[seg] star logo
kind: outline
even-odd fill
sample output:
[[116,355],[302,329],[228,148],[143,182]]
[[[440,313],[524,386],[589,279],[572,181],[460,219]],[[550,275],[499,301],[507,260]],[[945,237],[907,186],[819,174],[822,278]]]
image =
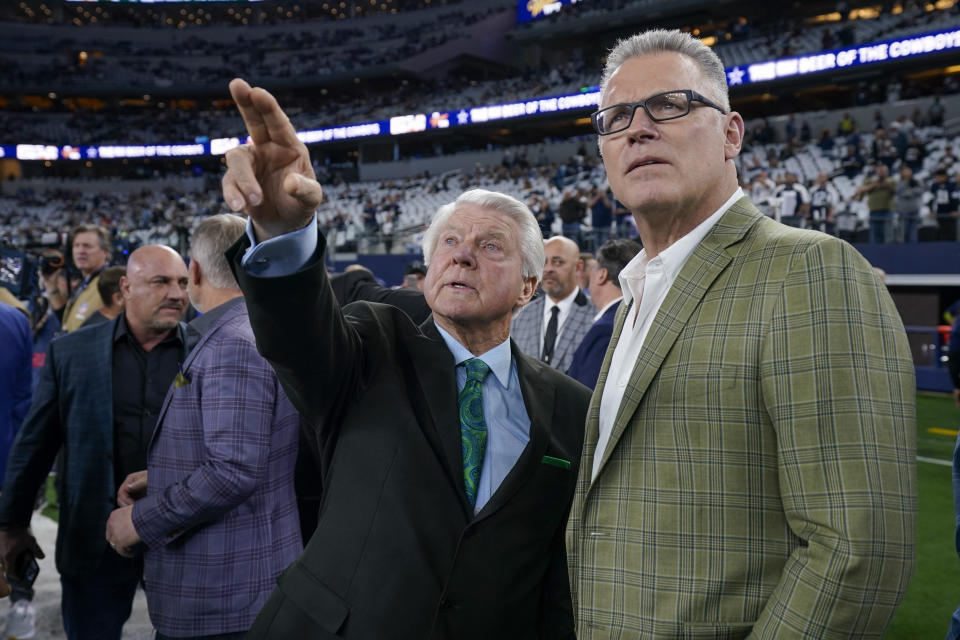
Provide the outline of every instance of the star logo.
[[458,125],[466,124],[469,120],[469,115],[466,111],[461,109],[457,114],[457,119]]
[[731,86],[736,85],[743,84],[743,80],[745,72],[738,67],[735,68],[727,73],[728,79],[728,84]]

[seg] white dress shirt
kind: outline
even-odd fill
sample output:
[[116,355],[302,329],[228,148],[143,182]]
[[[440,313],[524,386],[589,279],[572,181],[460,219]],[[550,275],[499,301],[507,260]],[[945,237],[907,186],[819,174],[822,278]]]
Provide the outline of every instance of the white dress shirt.
[[555,345],[559,344],[560,337],[566,320],[569,316],[574,301],[580,291],[579,287],[575,287],[573,291],[565,298],[558,302],[554,302],[550,296],[544,293],[545,298],[544,311],[541,330],[540,353],[543,352],[544,341],[547,325],[550,319],[551,313],[553,307],[559,307],[558,322],[558,326]]
[[744,195],[739,187],[730,198],[714,213],[690,232],[665,249],[655,258],[648,260],[645,250],[641,250],[621,271],[619,278],[623,294],[623,304],[628,307],[628,313],[612,358],[602,395],[599,416],[599,437],[593,460],[592,480],[596,478],[602,458],[610,438],[616,416],[622,402],[626,387],[631,378],[634,367],[657,312],[683,266],[697,246],[715,225],[730,206]]

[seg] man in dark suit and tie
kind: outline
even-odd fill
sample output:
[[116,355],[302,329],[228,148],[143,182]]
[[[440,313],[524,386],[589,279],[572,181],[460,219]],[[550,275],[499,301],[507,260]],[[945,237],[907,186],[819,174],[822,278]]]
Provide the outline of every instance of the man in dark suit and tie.
[[0,550],[7,575],[18,579],[24,553],[43,558],[43,553],[28,529],[35,498],[62,446],[64,453],[58,472],[59,522],[55,562],[61,575],[63,624],[68,640],[120,639],[143,570],[139,560],[120,557],[104,540],[104,530],[120,483],[131,472],[146,467],[146,451],[163,399],[185,357],[185,343],[181,321],[187,305],[187,269],[181,257],[167,246],[149,245],[132,252],[121,285],[125,311],[112,321],[77,330],[51,343],[31,407],[13,444],[0,497]]
[[615,239],[605,243],[598,249],[596,259],[587,267],[589,280],[589,291],[593,304],[598,310],[593,323],[574,354],[573,359],[567,374],[592,389],[596,385],[600,371],[614,327],[616,314],[623,296],[619,276],[620,272],[642,248],[637,242],[627,239]]
[[536,298],[512,319],[511,334],[522,353],[538,358],[556,370],[566,372],[570,365],[574,353],[590,328],[596,309],[579,286],[584,266],[577,244],[568,238],[557,236],[544,241],[545,257],[542,288],[544,294]]
[[508,196],[474,189],[438,211],[423,241],[428,270],[423,291],[433,316],[419,326],[395,306],[357,302],[340,310],[323,266],[325,239],[317,233],[314,211],[323,198],[306,151],[274,97],[237,79],[229,86],[254,142],[228,152],[223,196],[232,209],[249,214],[248,235],[229,252],[261,351],[273,365],[293,402],[314,427],[323,478],[323,498],[318,525],[302,556],[286,571],[250,631],[249,638],[305,638],[406,639],[573,638],[563,534],[576,473],[588,397],[587,389],[524,354],[509,339],[511,314],[531,299],[544,261],[542,238],[536,220],[525,205]]

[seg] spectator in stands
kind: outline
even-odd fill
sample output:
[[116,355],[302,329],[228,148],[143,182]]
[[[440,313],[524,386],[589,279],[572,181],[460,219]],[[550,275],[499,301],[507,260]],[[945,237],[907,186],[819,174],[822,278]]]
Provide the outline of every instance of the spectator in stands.
[[797,181],[797,175],[792,172],[786,172],[783,184],[778,187],[774,193],[774,197],[779,199],[780,203],[779,210],[779,218],[781,222],[789,226],[803,228],[809,216],[810,202],[810,195],[806,187]]
[[[472,189],[439,210],[424,238],[424,260],[429,266],[424,290],[434,318],[417,328],[405,313],[387,306],[358,304],[345,316],[332,297],[323,263],[325,243],[313,222],[322,191],[314,179],[306,148],[270,93],[235,79],[229,86],[255,143],[229,150],[223,184],[226,203],[250,216],[252,233],[232,248],[230,257],[248,305],[259,349],[272,363],[329,457],[336,451],[336,462],[325,474],[323,514],[304,555],[283,574],[247,638],[307,638],[338,634],[345,638],[425,638],[573,637],[562,534],[575,474],[570,457],[580,450],[589,393],[580,385],[510,347],[510,315],[532,297],[544,259],[538,225],[529,210],[513,197]],[[284,260],[291,242],[306,260]]]
[[857,126],[856,120],[853,117],[849,112],[845,112],[838,124],[837,131],[837,135],[844,137],[851,135],[855,130]]
[[813,187],[810,191],[810,206],[807,227],[832,235],[834,231],[835,212],[838,199],[837,191],[830,185],[827,173],[821,172],[816,177]]
[[922,169],[923,160],[926,154],[925,148],[918,137],[914,135],[910,139],[908,144],[904,151],[903,157],[903,161],[915,174]]
[[146,469],[130,474],[122,483],[106,529],[106,539],[122,556],[135,557],[143,547],[144,581],[151,621],[157,630],[157,640],[180,638],[242,639],[282,573],[302,550],[293,475],[297,452],[299,417],[269,364],[258,352],[242,296],[224,254],[245,232],[245,219],[232,215],[217,215],[204,219],[192,232],[188,291],[193,305],[203,314],[187,325],[188,341],[193,345],[160,412],[162,417],[149,444]]
[[84,225],[75,229],[72,235],[72,255],[74,264],[82,276],[79,286],[72,290],[69,299],[65,300],[64,292],[58,289],[53,290],[50,297],[51,306],[56,310],[62,306],[62,327],[64,331],[69,332],[79,328],[87,318],[100,307],[101,301],[97,286],[98,276],[105,267],[110,254],[111,244],[109,234],[103,227],[92,225]]
[[111,320],[118,316],[123,309],[123,297],[120,288],[120,281],[126,272],[126,268],[122,266],[107,267],[102,271],[97,279],[97,289],[101,302],[101,307],[87,318],[82,326],[89,326]]
[[855,191],[854,197],[860,199],[865,197],[869,214],[870,242],[877,244],[889,242],[891,228],[890,224],[894,207],[894,198],[896,190],[896,183],[889,175],[886,165],[879,164],[874,167],[874,176],[865,180]]
[[0,554],[9,576],[17,580],[24,553],[42,559],[43,553],[28,529],[35,498],[62,446],[63,466],[58,469],[61,509],[57,540],[56,564],[61,577],[63,622],[68,640],[106,639],[119,640],[142,574],[141,562],[119,556],[103,538],[112,502],[105,497],[114,495],[127,474],[146,467],[146,449],[164,398],[185,356],[185,341],[181,320],[187,305],[187,269],[181,257],[166,246],[149,245],[132,253],[122,285],[125,311],[115,319],[53,341],[33,401],[10,455],[0,499]]
[[920,211],[923,205],[923,199],[926,189],[922,183],[913,176],[913,172],[907,164],[902,164],[900,172],[900,178],[897,183],[896,187],[894,204],[901,232],[900,242],[917,242],[917,229],[919,221]]
[[528,201],[528,206],[536,218],[543,237],[549,237],[551,234],[551,227],[555,217],[548,199],[539,193],[533,193]]
[[943,125],[945,110],[939,95],[936,95],[928,109],[927,116],[929,125],[933,127],[942,127]]
[[521,352],[541,360],[556,370],[563,372],[567,371],[575,351],[592,324],[596,309],[579,286],[583,265],[577,245],[568,238],[556,236],[544,242],[546,259],[543,274],[542,289],[544,294],[534,299],[512,318],[511,335]]
[[613,221],[614,199],[608,187],[599,188],[594,184],[589,194],[587,204],[591,211],[592,242],[591,249],[596,250],[612,235],[611,228]]
[[563,198],[558,208],[558,214],[562,222],[562,232],[564,236],[570,239],[577,245],[582,244],[581,224],[586,214],[586,204],[579,189],[575,188],[569,188],[563,193]]
[[640,245],[633,240],[625,239],[613,239],[601,246],[596,257],[588,267],[589,291],[592,303],[597,310],[593,323],[574,354],[569,370],[568,375],[592,389],[596,386],[601,367],[614,327],[614,320],[622,298],[621,283],[619,279],[620,272],[640,250]]
[[[610,186],[636,219],[645,248],[621,271],[626,316],[595,393],[568,530],[567,549],[578,638],[881,637],[901,599],[913,569],[916,505],[913,359],[896,306],[869,264],[855,249],[826,235],[792,229],[765,219],[738,190],[735,160],[743,139],[743,118],[730,110],[724,64],[701,40],[680,31],[653,30],[621,41],[608,56],[594,122]],[[867,360],[843,356],[880,343]],[[807,375],[809,362],[818,362],[817,376]],[[652,157],[660,162],[639,166],[638,159]]]
[[859,175],[864,165],[863,159],[855,145],[847,145],[846,150],[840,162],[843,173],[846,177],[852,179]]
[[930,190],[932,196],[931,205],[938,224],[938,241],[953,242],[957,240],[957,220],[960,209],[960,199],[956,196],[957,190],[957,184],[948,181],[948,175],[946,169],[937,169],[934,173],[934,180]]

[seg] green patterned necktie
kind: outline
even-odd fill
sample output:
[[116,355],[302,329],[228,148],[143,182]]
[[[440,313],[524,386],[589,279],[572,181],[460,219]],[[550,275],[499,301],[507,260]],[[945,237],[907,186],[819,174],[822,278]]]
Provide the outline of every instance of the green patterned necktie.
[[461,439],[463,459],[463,468],[466,494],[471,507],[475,506],[479,483],[487,441],[487,428],[483,412],[482,383],[490,370],[488,365],[477,357],[463,362],[467,373],[467,379],[463,389],[458,395],[459,413],[461,425]]

